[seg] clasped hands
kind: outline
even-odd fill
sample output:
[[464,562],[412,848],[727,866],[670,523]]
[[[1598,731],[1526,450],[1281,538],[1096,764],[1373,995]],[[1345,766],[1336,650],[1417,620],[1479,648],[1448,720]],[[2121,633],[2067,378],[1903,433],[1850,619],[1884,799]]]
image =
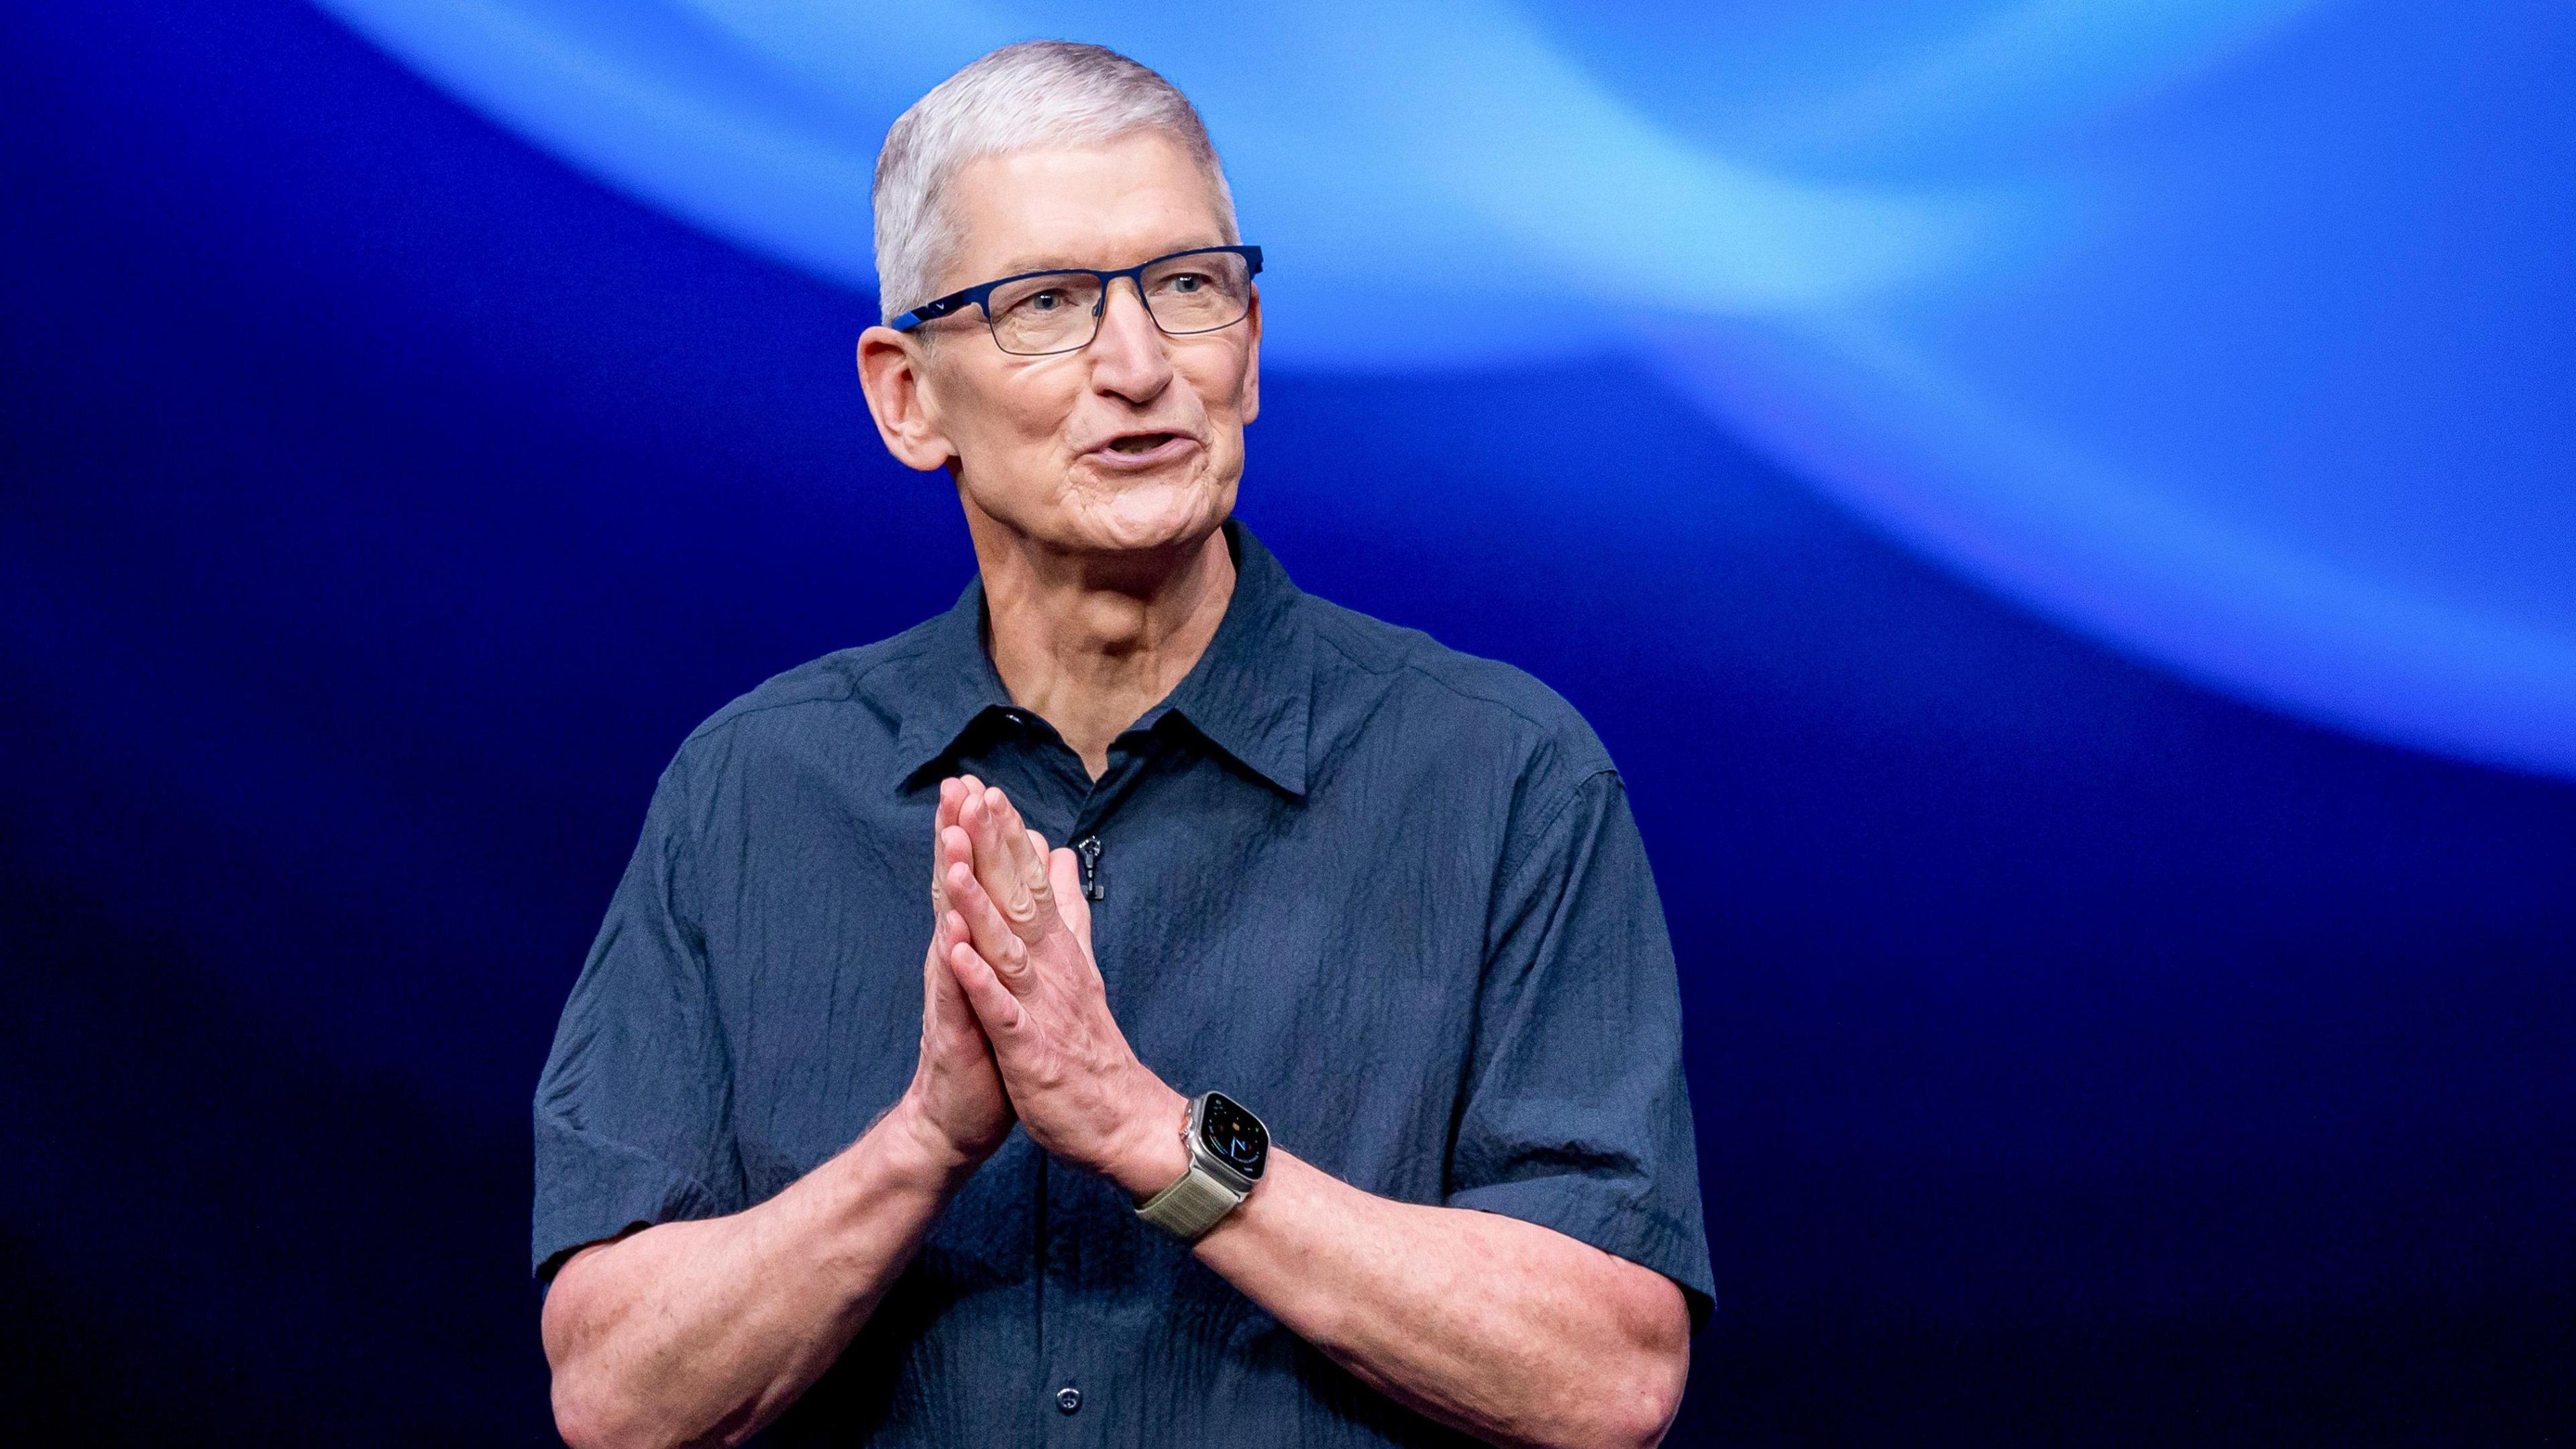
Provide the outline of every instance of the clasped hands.
[[924,1006],[919,1064],[897,1112],[941,1170],[961,1178],[998,1148],[1017,1119],[1037,1145],[1062,1159],[1108,1177],[1140,1199],[1178,1180],[1188,1163],[1179,1137],[1186,1101],[1138,1060],[1110,1011],[1091,943],[1090,913],[1073,851],[1049,848],[998,788],[963,775],[942,781],[934,828],[933,933],[924,966]]

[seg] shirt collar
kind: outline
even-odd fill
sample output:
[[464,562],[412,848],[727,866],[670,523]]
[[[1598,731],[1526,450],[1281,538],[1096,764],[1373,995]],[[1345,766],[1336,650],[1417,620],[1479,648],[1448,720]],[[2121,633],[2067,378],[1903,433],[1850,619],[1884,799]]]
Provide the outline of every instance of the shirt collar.
[[1226,612],[1202,657],[1169,696],[1165,704],[1231,757],[1290,795],[1302,796],[1307,788],[1310,720],[1314,681],[1312,643],[1299,602],[1302,596],[1273,555],[1237,520],[1223,525],[1235,556],[1238,577]]
[[902,670],[901,719],[895,746],[907,780],[944,755],[985,712],[1014,707],[982,641],[983,597],[980,577],[970,580],[951,609],[926,622],[919,637],[919,646]]
[[[1237,577],[1225,614],[1202,656],[1169,696],[1139,721],[1139,728],[1151,728],[1165,712],[1174,713],[1229,756],[1289,795],[1302,796],[1306,790],[1313,681],[1312,642],[1297,605],[1302,596],[1273,555],[1237,520],[1223,526],[1236,563]],[[897,746],[908,775],[940,758],[988,711],[1015,708],[984,646],[984,602],[980,577],[967,585],[954,607],[926,624],[914,661]]]

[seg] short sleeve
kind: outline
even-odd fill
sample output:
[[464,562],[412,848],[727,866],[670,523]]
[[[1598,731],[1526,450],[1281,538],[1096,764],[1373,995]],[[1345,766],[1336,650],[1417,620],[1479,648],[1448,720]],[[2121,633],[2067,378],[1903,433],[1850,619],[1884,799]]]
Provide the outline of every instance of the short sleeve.
[[657,787],[642,834],[564,1010],[534,1100],[535,1178],[531,1265],[547,1281],[569,1251],[639,1225],[723,1215],[745,1206],[741,1167],[731,1124],[731,1074],[723,1035],[712,1004],[703,939],[687,905],[691,851],[689,792],[683,764],[676,761]]
[[1670,940],[1642,844],[1618,774],[1604,768],[1586,777],[1523,832],[1503,866],[1446,1197],[1447,1205],[1496,1212],[1539,1224],[1663,1273],[1685,1290],[1695,1330],[1713,1310],[1713,1281],[1700,1201],[1691,1114],[1682,1068],[1678,985]]

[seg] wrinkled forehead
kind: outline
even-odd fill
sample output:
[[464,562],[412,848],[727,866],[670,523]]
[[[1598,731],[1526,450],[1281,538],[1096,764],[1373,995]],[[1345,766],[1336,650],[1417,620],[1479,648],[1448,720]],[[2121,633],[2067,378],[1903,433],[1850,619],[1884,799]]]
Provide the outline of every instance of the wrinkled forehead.
[[1226,203],[1217,179],[1189,148],[1158,131],[1139,130],[1096,143],[1027,148],[974,158],[960,166],[944,191],[953,240],[945,286],[954,288],[1019,272],[1057,267],[1116,268],[1189,247],[1225,244],[1230,239]]

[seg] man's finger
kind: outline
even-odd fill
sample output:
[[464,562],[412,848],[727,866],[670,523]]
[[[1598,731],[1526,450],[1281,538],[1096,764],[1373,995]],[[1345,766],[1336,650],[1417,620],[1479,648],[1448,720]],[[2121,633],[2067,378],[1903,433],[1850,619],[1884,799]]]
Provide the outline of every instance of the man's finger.
[[1018,890],[1024,893],[1031,906],[1025,919],[1013,912],[1011,920],[1032,945],[1046,936],[1056,925],[1047,865],[1047,853],[1042,836],[1030,828],[1005,793],[996,788],[990,793],[997,814],[997,834]]
[[1033,902],[1031,942],[1041,938],[1054,926],[1047,848],[1042,836],[1028,826],[1007,796],[1000,796],[1001,832],[1007,842],[1010,862],[1022,886]]
[[[1054,875],[1049,848],[1042,833],[1032,828],[1024,830],[1023,835],[1027,845],[1027,867],[1039,883],[1043,904],[1060,918],[1064,914],[1055,904],[1062,890]],[[1080,895],[1077,876],[1073,894]]]
[[924,1017],[926,1034],[932,1041],[973,1038],[981,1043],[984,1033],[972,1009],[955,980],[947,959],[950,949],[963,938],[948,927],[954,912],[941,912],[924,965]]
[[[1091,941],[1091,916],[1089,899],[1081,887],[1079,858],[1071,849],[1056,849],[1045,857],[1051,883],[1051,896],[1059,916],[1088,954]],[[1031,831],[1032,841],[1042,847],[1044,842]]]
[[948,859],[944,844],[946,831],[957,824],[957,809],[964,796],[963,783],[953,777],[941,781],[934,821],[934,856],[931,894],[935,920],[948,910],[942,879],[945,875]]
[[967,825],[975,847],[975,875],[1016,935],[1031,943],[1045,935],[1039,900],[1014,857],[1013,845],[1022,845],[1017,815],[1000,789],[989,787],[978,793],[970,793],[961,810],[961,818]]
[[943,909],[935,914],[933,935],[926,957],[929,969],[926,981],[925,1012],[934,1015],[953,1010],[962,1011],[964,1004],[942,963],[952,946],[968,939],[963,927],[962,920],[954,910]]
[[955,912],[949,912],[927,964],[931,978],[926,982],[927,1000],[926,1010],[934,1010],[940,1031],[957,1035],[962,1046],[971,1041],[972,1047],[990,1058],[993,1048],[987,1031],[957,978],[949,958],[956,948],[973,949]]
[[[934,816],[934,872],[933,893],[939,909],[945,910],[944,887],[939,879],[946,874],[947,856],[941,847],[949,828],[962,826],[960,813],[966,801],[983,790],[982,784],[973,775],[962,775],[942,780],[940,787],[940,799]],[[956,858],[971,860],[971,851],[961,850]]]
[[1025,1010],[985,958],[969,944],[960,942],[950,950],[944,964],[987,1036],[997,1039],[1017,1032],[1025,1020]]
[[1026,946],[987,895],[978,876],[960,862],[951,865],[946,885],[953,915],[962,918],[965,940],[1015,992],[1025,992],[1035,982]]

